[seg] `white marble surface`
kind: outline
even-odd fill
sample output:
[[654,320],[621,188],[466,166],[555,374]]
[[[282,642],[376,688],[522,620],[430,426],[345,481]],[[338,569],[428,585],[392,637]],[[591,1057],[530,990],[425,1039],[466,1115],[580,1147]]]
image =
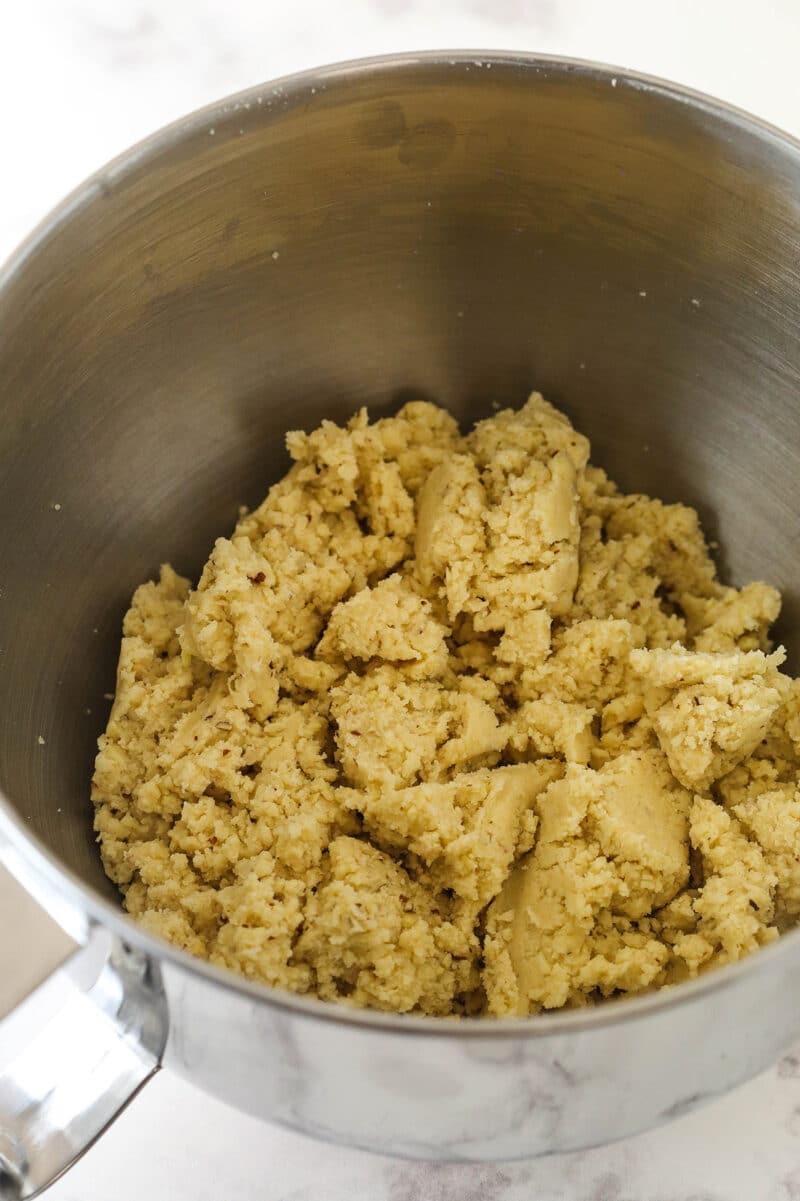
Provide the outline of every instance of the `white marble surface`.
[[[58,199],[98,165],[156,127],[208,101],[273,76],[327,61],[401,49],[462,46],[516,48],[591,57],[664,75],[717,94],[800,135],[800,90],[795,79],[800,22],[799,0],[668,0],[379,0],[37,0],[5,0],[0,44],[3,186],[0,196],[0,259]],[[800,1056],[705,1110],[653,1133],[614,1146],[525,1164],[478,1167],[409,1164],[316,1144],[238,1115],[168,1074],[160,1074],[81,1164],[51,1190],[53,1201],[140,1201],[147,1197],[192,1201],[597,1201],[800,1201]]]

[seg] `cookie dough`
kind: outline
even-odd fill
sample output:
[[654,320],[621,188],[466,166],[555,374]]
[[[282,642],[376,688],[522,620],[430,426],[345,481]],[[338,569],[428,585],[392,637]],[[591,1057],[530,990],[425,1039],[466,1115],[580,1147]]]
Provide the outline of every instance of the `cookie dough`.
[[361,411],[343,429],[327,421],[314,432],[288,434],[292,469],[212,552],[196,587],[168,567],[136,591],[124,624],[115,700],[96,760],[92,792],[103,862],[135,919],[183,949],[274,987],[391,1011],[451,1015],[523,1015],[677,983],[767,944],[800,915],[800,684],[781,672],[783,653],[769,642],[781,597],[764,582],[733,589],[720,584],[694,510],[623,492],[589,461],[590,443],[536,393],[521,409],[498,412],[463,436],[445,410],[419,401],[372,425]]

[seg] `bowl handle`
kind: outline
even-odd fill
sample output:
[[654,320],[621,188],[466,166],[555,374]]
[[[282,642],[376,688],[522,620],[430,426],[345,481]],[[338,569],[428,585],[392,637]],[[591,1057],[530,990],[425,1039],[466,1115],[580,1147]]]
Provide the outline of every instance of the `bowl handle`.
[[0,1201],[24,1201],[38,1195],[77,1159],[105,1129],[158,1068],[166,1037],[167,1013],[157,965],[102,926],[88,922],[78,944],[64,932],[0,865]]

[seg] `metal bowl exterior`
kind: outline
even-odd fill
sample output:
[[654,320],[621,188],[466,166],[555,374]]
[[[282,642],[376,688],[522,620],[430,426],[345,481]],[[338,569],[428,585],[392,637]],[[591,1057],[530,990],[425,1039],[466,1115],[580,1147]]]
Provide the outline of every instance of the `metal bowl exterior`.
[[381,1026],[344,1019],[335,1025],[289,1008],[282,1011],[236,992],[223,995],[215,982],[186,973],[170,961],[162,972],[172,1024],[164,1062],[208,1091],[244,1111],[327,1140],[410,1158],[465,1160],[514,1159],[602,1144],[654,1126],[687,1112],[772,1065],[798,1037],[795,987],[800,985],[800,956],[796,952],[714,991],[700,990],[692,997],[659,998],[662,1004],[634,1011],[635,1002],[618,1001],[616,1019],[601,1028],[592,1019],[536,1029],[487,1022],[467,1030],[432,1031],[413,1024]]
[[86,782],[113,678],[119,621],[133,588],[165,560],[194,573],[240,503],[255,503],[284,468],[284,430],[347,415],[364,402],[377,415],[413,394],[438,399],[467,423],[539,386],[593,438],[594,458],[626,487],[694,503],[725,549],[724,570],[731,579],[767,578],[787,594],[783,635],[791,652],[800,649],[797,571],[800,345],[800,150],[786,137],[706,99],[650,80],[585,64],[508,55],[407,55],[313,72],[250,92],[169,128],[93,177],[22,249],[0,279],[0,632],[0,786],[0,835],[20,875],[74,931],[99,923],[143,954],[164,987],[170,1023],[163,1060],[223,1100],[316,1135],[393,1153],[436,1158],[504,1158],[590,1145],[657,1123],[762,1070],[799,1036],[800,934],[698,984],[592,1011],[481,1025],[356,1013],[246,985],[154,941],[121,916],[93,844]]

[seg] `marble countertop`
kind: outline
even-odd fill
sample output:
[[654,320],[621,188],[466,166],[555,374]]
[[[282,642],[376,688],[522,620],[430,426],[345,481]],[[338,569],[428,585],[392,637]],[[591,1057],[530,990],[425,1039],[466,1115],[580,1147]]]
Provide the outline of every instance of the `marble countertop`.
[[[227,93],[284,73],[328,61],[397,50],[440,47],[511,48],[589,57],[666,76],[716,94],[800,135],[800,93],[796,81],[796,55],[800,37],[800,4],[791,0],[680,0],[658,4],[641,0],[294,0],[57,0],[27,0],[4,7],[0,60],[3,178],[0,212],[0,259],[69,190],[94,168],[161,124]],[[479,1166],[412,1164],[318,1144],[239,1115],[166,1072],[157,1076],[78,1166],[47,1194],[55,1201],[140,1201],[147,1197],[191,1201],[551,1201],[800,1201],[800,1054],[733,1094],[658,1131],[609,1147],[524,1163]]]

